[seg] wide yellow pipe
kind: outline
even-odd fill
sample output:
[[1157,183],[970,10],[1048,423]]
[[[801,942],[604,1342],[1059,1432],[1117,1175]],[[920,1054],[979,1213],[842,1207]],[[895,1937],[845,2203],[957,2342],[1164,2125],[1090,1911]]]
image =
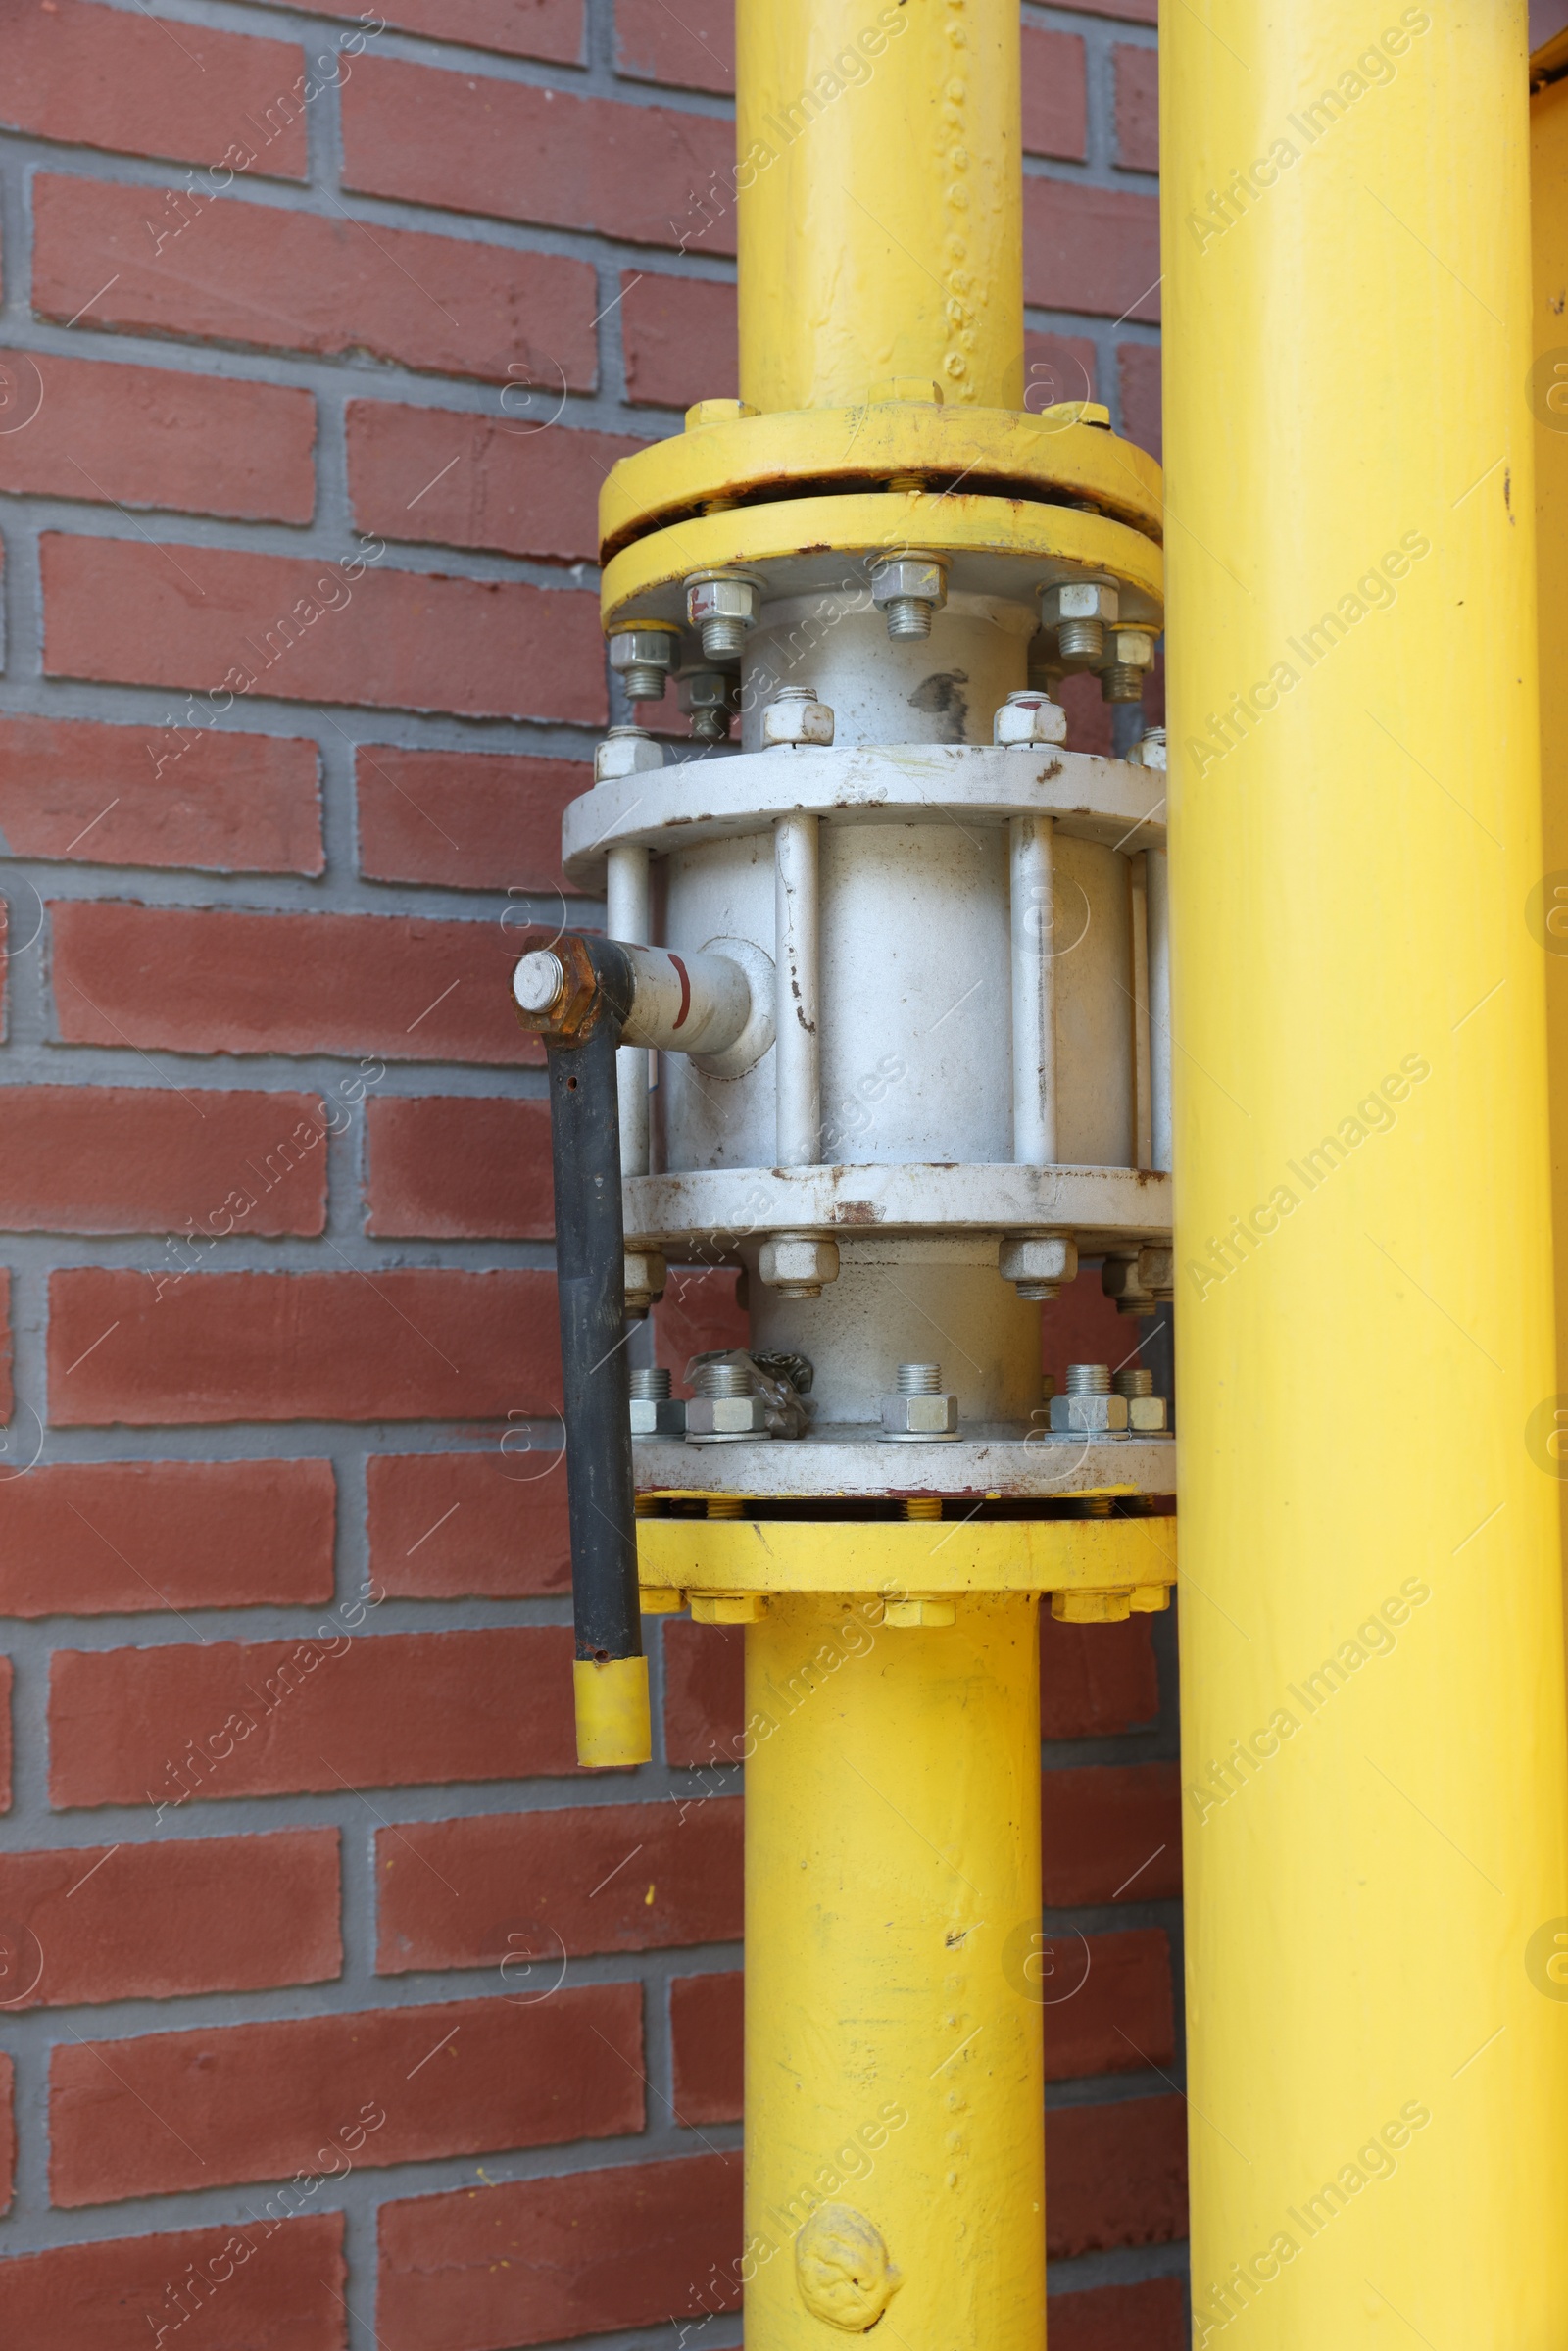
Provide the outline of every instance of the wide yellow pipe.
[[1195,2337],[1303,2351],[1417,2343],[1555,2351],[1568,2339],[1568,1880],[1556,1489],[1541,1445],[1554,1381],[1542,955],[1526,916],[1540,875],[1524,0],[1460,11],[1330,0],[1216,0],[1161,13],[1169,650],[1183,1554],[1183,1687]]
[[[1544,834],[1542,882],[1529,910],[1532,934],[1545,956],[1557,1298],[1557,1400],[1546,1447],[1556,1477],[1565,1534],[1568,1538],[1568,77],[1539,89],[1531,100],[1534,367],[1530,402],[1535,423],[1536,494]],[[1558,72],[1568,65],[1568,35],[1550,45]]]
[[858,2334],[885,2318],[885,2341],[938,2351],[1044,2351],[1045,2263],[1042,2005],[1041,1870],[1037,1608],[1035,1595],[960,1596],[951,1627],[891,1630],[866,1600],[774,1596],[747,1634],[746,2042],[746,2335],[748,2351],[821,2351],[837,2329]]
[[760,412],[859,404],[880,384],[898,379],[940,384],[945,402],[1018,409],[1023,389],[1019,9],[1004,0],[737,0],[737,128],[741,397]]

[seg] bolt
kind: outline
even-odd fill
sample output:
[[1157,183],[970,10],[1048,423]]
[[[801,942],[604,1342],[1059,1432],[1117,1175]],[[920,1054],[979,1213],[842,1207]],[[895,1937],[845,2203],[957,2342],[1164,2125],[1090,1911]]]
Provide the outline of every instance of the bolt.
[[750,1372],[744,1366],[726,1362],[717,1362],[699,1365],[693,1376],[693,1383],[698,1395],[709,1398],[749,1396],[753,1392]]
[[934,555],[906,552],[900,556],[886,559],[873,565],[870,574],[873,603],[885,612],[889,638],[894,643],[918,641],[930,637],[933,613],[944,606],[947,598],[945,559]]
[[936,1522],[941,1520],[943,1511],[942,1498],[936,1495],[906,1496],[903,1506],[905,1519],[913,1521]]
[[831,746],[834,735],[834,712],[815,698],[815,688],[791,684],[778,689],[763,708],[761,727],[763,749],[779,747]]
[[551,951],[543,950],[524,955],[516,965],[513,983],[514,999],[521,1010],[538,1015],[549,1014],[555,1007],[565,986],[565,974],[560,958]]
[[661,1367],[632,1368],[630,1375],[630,1392],[633,1398],[646,1401],[660,1401],[668,1399],[671,1395],[671,1375],[668,1369]]
[[1010,693],[994,716],[993,733],[994,744],[1003,747],[1032,749],[1039,746],[1059,744],[1065,740],[1067,728],[1066,712],[1048,695],[1036,687]]
[[686,1404],[671,1396],[671,1374],[662,1367],[633,1368],[630,1374],[630,1402],[631,1430],[634,1437],[659,1436],[684,1436],[686,1428]]
[[716,744],[728,740],[730,722],[738,702],[738,682],[732,673],[718,670],[694,671],[680,681],[679,696],[682,709],[690,715],[692,736],[705,744]]
[[942,1387],[940,1365],[927,1363],[904,1363],[899,1365],[897,1372],[897,1386],[899,1393],[907,1395],[940,1394]]
[[610,639],[610,662],[612,670],[621,676],[628,699],[632,704],[661,700],[664,696],[666,675],[675,664],[678,653],[678,636],[672,628],[638,626],[616,631]]
[[1162,727],[1149,728],[1129,755],[1129,762],[1161,771],[1166,770],[1168,758],[1167,730]]
[[740,658],[748,630],[756,624],[758,600],[758,583],[745,575],[722,570],[694,573],[686,582],[688,615],[692,626],[699,631],[705,657],[711,662]]
[[612,726],[605,740],[596,747],[594,759],[595,783],[601,783],[662,768],[664,761],[663,747],[653,740],[646,730],[634,725]]
[[1119,612],[1119,592],[1114,586],[1102,581],[1084,580],[1057,583],[1041,590],[1042,626],[1055,633],[1060,660],[1093,668],[1103,660],[1105,629],[1115,627]]
[[1114,1371],[1112,1382],[1114,1393],[1128,1398],[1152,1396],[1153,1393],[1153,1374],[1152,1370],[1139,1366],[1128,1366]]
[[1112,1381],[1109,1366],[1102,1364],[1072,1363],[1067,1366],[1067,1382],[1066,1395],[1071,1396],[1094,1395],[1108,1395],[1112,1393]]

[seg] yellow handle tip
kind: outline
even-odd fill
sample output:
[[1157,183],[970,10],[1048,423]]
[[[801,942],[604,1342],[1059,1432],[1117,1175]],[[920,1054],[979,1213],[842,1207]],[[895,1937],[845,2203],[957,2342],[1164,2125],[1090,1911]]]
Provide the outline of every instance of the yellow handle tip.
[[581,1659],[574,1660],[574,1700],[578,1763],[586,1769],[632,1766],[650,1761],[652,1753],[648,1670],[645,1655],[600,1662]]

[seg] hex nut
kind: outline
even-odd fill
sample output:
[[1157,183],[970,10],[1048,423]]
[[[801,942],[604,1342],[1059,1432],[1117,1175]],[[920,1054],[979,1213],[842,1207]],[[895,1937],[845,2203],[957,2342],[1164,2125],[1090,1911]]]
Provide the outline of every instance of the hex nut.
[[1166,771],[1168,762],[1168,741],[1166,728],[1160,727],[1147,730],[1140,742],[1128,754],[1128,762],[1160,772]]
[[993,742],[1000,747],[1032,749],[1037,746],[1059,745],[1066,740],[1067,712],[1045,692],[1032,688],[1010,694],[1006,702],[994,713]]
[[1058,629],[1063,622],[1093,621],[1114,629],[1119,617],[1119,592],[1115,586],[1100,581],[1082,580],[1057,583],[1041,590],[1042,624],[1049,629]]
[[1069,1236],[1036,1235],[1003,1241],[999,1252],[999,1270],[1003,1278],[1015,1284],[1022,1298],[1046,1299],[1055,1297],[1060,1287],[1074,1279],[1078,1269],[1078,1254],[1075,1241]]
[[886,1627],[897,1629],[933,1629],[950,1627],[956,1622],[956,1604],[955,1599],[936,1594],[906,1594],[884,1602],[883,1622]]
[[752,1395],[744,1396],[695,1396],[688,1403],[686,1417],[687,1442],[768,1436],[765,1407],[762,1396]]
[[888,559],[873,566],[870,576],[873,603],[879,610],[897,601],[913,599],[938,608],[946,602],[946,565],[935,556],[909,553]]
[[1105,657],[1107,663],[1146,669],[1152,666],[1154,658],[1154,635],[1146,629],[1115,625],[1107,628],[1104,637]]
[[1107,1254],[1102,1267],[1102,1289],[1106,1298],[1115,1301],[1120,1313],[1147,1315],[1153,1313],[1155,1301],[1152,1289],[1142,1278],[1137,1254],[1112,1256]]
[[1174,1248],[1161,1245],[1150,1245],[1140,1249],[1137,1261],[1140,1283],[1157,1298],[1169,1298],[1174,1297]]
[[665,763],[665,750],[642,729],[634,726],[612,727],[606,739],[596,746],[594,758],[594,776],[596,784],[618,779],[638,773],[662,769]]
[[756,416],[758,412],[754,407],[736,398],[699,400],[684,412],[684,429],[688,432]]
[[1168,1430],[1168,1404],[1165,1396],[1148,1396],[1127,1398],[1129,1433],[1133,1435],[1166,1434]]
[[789,1298],[808,1298],[819,1296],[823,1286],[837,1280],[841,1266],[838,1246],[832,1241],[803,1236],[777,1235],[762,1242],[758,1270],[763,1283]]
[[928,1442],[956,1439],[958,1418],[956,1394],[951,1392],[910,1394],[902,1392],[881,1397],[882,1437],[888,1440]]
[[1121,1438],[1128,1434],[1128,1399],[1113,1393],[1108,1395],[1085,1394],[1056,1395],[1051,1399],[1050,1424],[1053,1435],[1087,1436]]
[[616,630],[609,639],[609,658],[612,670],[618,673],[631,669],[652,667],[666,670],[675,665],[679,649],[679,634],[674,628],[641,626]]
[[761,748],[811,746],[830,747],[834,741],[835,721],[833,710],[816,699],[810,688],[784,688],[764,707],[761,717]]
[[633,1396],[630,1402],[630,1427],[633,1438],[657,1436],[682,1437],[686,1432],[687,1406],[685,1400],[671,1397],[659,1399]]
[[626,1315],[635,1318],[645,1317],[651,1306],[663,1293],[667,1278],[666,1261],[660,1251],[627,1249],[623,1256],[623,1277]]

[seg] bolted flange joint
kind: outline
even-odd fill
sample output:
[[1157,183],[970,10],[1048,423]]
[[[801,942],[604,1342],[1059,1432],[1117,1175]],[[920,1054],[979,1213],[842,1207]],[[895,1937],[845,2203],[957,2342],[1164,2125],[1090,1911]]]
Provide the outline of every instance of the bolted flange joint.
[[947,598],[945,558],[931,553],[906,551],[873,564],[870,577],[873,604],[885,612],[889,639],[895,643],[919,641],[930,636],[933,614],[945,605]]
[[756,624],[760,584],[748,575],[726,570],[713,570],[691,574],[685,583],[688,615],[692,626],[699,632],[705,657],[710,662],[738,660],[743,650],[747,632]]
[[808,1299],[819,1297],[824,1286],[837,1280],[840,1268],[839,1249],[833,1241],[795,1234],[778,1234],[763,1241],[758,1266],[761,1281],[785,1298]]
[[1013,692],[994,714],[993,737],[996,746],[1028,750],[1043,746],[1058,745],[1066,741],[1067,712],[1043,690],[1032,688]]
[[816,699],[814,687],[790,685],[780,688],[763,709],[761,719],[762,749],[810,746],[830,747],[834,741],[835,721],[833,710]]
[[999,1269],[1004,1279],[1013,1283],[1021,1299],[1047,1301],[1056,1297],[1061,1287],[1076,1278],[1079,1252],[1072,1237],[1056,1235],[1034,1235],[1004,1241],[999,1249]]
[[664,696],[667,673],[676,666],[679,655],[679,633],[672,628],[639,623],[613,630],[610,638],[610,666],[621,679],[628,700],[632,705],[660,700]]
[[739,682],[733,672],[714,669],[693,671],[679,681],[679,706],[690,717],[693,738],[708,744],[716,744],[728,740],[731,720],[739,709]]
[[956,1442],[957,1437],[957,1395],[942,1390],[940,1364],[906,1363],[898,1365],[896,1393],[881,1396],[882,1441],[908,1443]]
[[612,726],[605,740],[595,747],[594,775],[596,784],[617,779],[637,773],[662,769],[665,762],[664,749],[642,728],[634,725]]
[[1114,628],[1119,616],[1119,592],[1114,585],[1099,580],[1057,582],[1041,590],[1042,627],[1055,635],[1061,661],[1091,669],[1102,665],[1106,627]]

